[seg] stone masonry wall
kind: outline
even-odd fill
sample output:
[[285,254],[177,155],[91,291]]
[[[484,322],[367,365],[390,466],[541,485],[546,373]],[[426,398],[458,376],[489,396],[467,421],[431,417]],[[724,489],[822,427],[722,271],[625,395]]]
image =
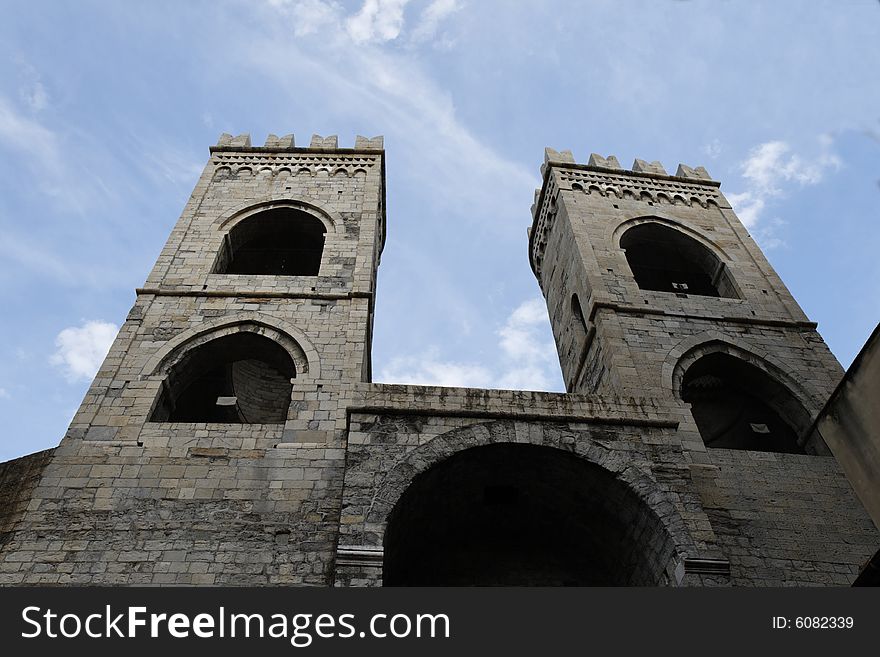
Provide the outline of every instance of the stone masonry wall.
[[32,492],[28,512],[2,553],[3,576],[7,584],[249,584],[328,584],[335,539],[344,450],[311,444],[274,448],[281,440],[281,427],[254,425],[216,425],[156,424],[145,429],[142,447],[66,441],[57,449]]
[[[8,552],[10,543],[14,543],[15,531],[22,520],[26,520],[26,515],[30,506],[34,489],[38,484],[43,471],[51,459],[54,450],[49,449],[0,464],[0,553]],[[20,581],[15,573],[22,568],[21,561],[0,561],[0,585],[15,583]]]
[[821,585],[850,586],[864,565],[876,551],[880,536],[860,504],[834,457],[709,449],[709,464],[691,467],[694,483],[721,549],[731,563],[731,582],[738,586],[810,586]]

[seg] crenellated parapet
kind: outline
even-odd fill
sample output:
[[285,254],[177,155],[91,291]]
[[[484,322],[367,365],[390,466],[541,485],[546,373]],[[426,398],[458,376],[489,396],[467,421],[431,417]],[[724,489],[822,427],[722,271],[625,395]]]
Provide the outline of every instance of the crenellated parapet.
[[232,176],[236,177],[265,175],[274,176],[352,176],[365,175],[374,167],[380,166],[384,150],[384,140],[382,136],[369,138],[357,135],[353,148],[339,147],[337,135],[326,136],[312,135],[308,147],[296,147],[293,133],[279,137],[269,133],[263,146],[253,146],[249,134],[235,136],[225,133],[220,136],[217,144],[210,149],[216,177]]
[[223,132],[215,146],[211,148],[211,152],[223,150],[283,151],[288,150],[306,150],[329,151],[343,150],[366,151],[384,151],[384,137],[380,136],[369,138],[357,135],[353,147],[340,147],[336,134],[324,137],[315,133],[311,137],[308,148],[296,148],[294,134],[288,134],[280,137],[274,134],[268,135],[263,146],[256,146],[252,145],[250,134],[245,133],[235,136]]
[[533,222],[530,232],[530,260],[536,275],[540,274],[548,232],[554,221],[557,210],[557,196],[560,191],[569,191],[621,200],[639,201],[659,205],[675,205],[707,207],[712,204],[719,206],[726,203],[719,191],[720,183],[713,179],[702,165],[694,168],[680,163],[674,175],[670,175],[659,161],[648,161],[636,158],[630,170],[622,168],[615,155],[604,156],[592,153],[586,165],[577,163],[570,150],[558,151],[546,147],[541,172],[544,182],[541,189],[536,190],[532,212]]

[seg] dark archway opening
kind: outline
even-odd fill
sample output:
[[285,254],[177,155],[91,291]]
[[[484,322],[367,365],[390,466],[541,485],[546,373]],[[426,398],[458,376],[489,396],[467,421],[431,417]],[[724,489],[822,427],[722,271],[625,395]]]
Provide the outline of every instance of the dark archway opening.
[[289,207],[267,209],[236,224],[226,237],[214,268],[214,273],[231,274],[257,274],[299,276],[318,276],[324,244],[326,228],[322,222],[311,214]]
[[726,267],[714,253],[694,239],[681,232],[658,223],[650,222],[634,226],[625,232],[621,238],[620,242],[639,289],[706,296],[738,298],[734,284]]
[[674,552],[672,541],[654,513],[622,482],[607,471],[572,454],[554,448],[523,444],[504,443],[466,449],[416,477],[391,512],[385,537],[384,584],[390,586],[464,586],[657,585],[664,582],[664,571]]
[[291,380],[296,374],[294,362],[288,353],[277,343],[256,333],[240,332],[213,340],[191,350],[170,371],[163,385],[162,391],[150,419],[157,422],[200,422],[265,424],[286,422],[292,387]]
[[681,394],[683,400],[690,404],[694,420],[707,447],[786,453],[806,453],[798,443],[797,433],[793,427],[807,414],[788,389],[757,367],[726,353],[717,352],[706,355],[689,367],[683,378]]

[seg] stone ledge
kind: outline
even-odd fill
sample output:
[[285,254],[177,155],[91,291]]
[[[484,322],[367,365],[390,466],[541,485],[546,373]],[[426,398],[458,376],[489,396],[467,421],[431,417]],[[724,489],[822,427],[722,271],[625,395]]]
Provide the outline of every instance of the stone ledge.
[[337,557],[336,562],[337,566],[361,566],[382,568],[384,560],[384,549],[381,547],[367,546],[339,546],[337,550]]

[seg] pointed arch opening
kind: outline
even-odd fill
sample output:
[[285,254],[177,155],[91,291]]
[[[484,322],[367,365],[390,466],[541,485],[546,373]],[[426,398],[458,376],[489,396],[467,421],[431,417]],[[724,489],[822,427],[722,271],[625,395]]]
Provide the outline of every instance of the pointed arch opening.
[[623,481],[607,470],[569,452],[546,446],[517,443],[497,443],[461,450],[414,478],[390,513],[384,540],[383,580],[386,586],[655,585],[667,583],[666,573],[675,553],[674,542],[654,511]]
[[237,223],[226,235],[212,273],[229,274],[255,274],[285,276],[318,276],[325,240],[326,228],[323,222],[313,215],[293,207],[275,207],[254,214]]
[[682,400],[690,404],[692,414],[706,447],[769,452],[802,454],[806,453],[798,439],[799,428],[809,425],[809,414],[787,387],[756,366],[730,354],[718,351],[703,356],[691,364],[683,375],[680,393]]
[[734,282],[726,265],[715,253],[695,239],[678,230],[657,222],[651,221],[635,225],[624,232],[619,240],[639,289],[703,296],[739,298]]
[[150,418],[154,422],[187,422],[265,424],[286,422],[292,388],[291,379],[296,376],[296,367],[289,353],[274,341],[257,333],[242,331],[216,338],[193,348],[173,364],[163,382],[161,391]]

